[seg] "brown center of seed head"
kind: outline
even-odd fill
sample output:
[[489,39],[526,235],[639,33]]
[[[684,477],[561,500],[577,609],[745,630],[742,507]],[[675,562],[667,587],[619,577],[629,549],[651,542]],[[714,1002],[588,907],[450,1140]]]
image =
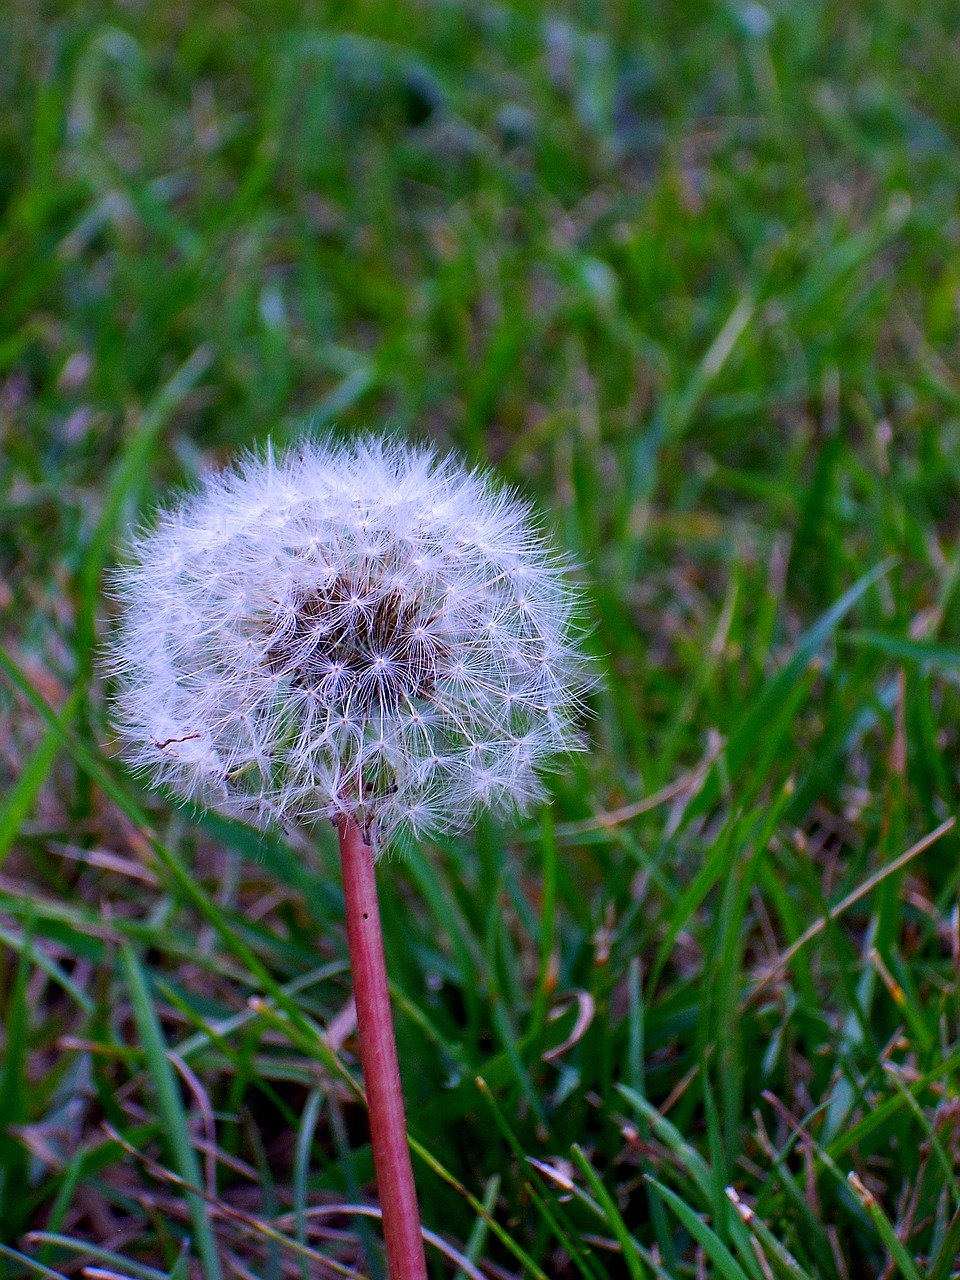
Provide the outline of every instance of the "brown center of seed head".
[[433,628],[437,614],[435,602],[407,597],[397,588],[379,588],[339,576],[327,585],[310,589],[288,610],[277,610],[272,619],[272,637],[264,656],[268,667],[295,686],[316,691],[322,702],[341,704],[348,702],[356,712],[408,699],[429,699],[435,690],[438,662],[448,655],[448,647]]

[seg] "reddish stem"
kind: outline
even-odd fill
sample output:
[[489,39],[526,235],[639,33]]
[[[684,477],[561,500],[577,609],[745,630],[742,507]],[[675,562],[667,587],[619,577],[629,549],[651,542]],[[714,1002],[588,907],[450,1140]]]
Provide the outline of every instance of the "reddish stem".
[[408,1143],[398,1061],[390,1005],[375,878],[373,850],[354,821],[344,818],[338,827],[349,947],[359,1033],[361,1059],[366,1090],[375,1170],[382,1213],[383,1230],[390,1280],[427,1280],[423,1243]]

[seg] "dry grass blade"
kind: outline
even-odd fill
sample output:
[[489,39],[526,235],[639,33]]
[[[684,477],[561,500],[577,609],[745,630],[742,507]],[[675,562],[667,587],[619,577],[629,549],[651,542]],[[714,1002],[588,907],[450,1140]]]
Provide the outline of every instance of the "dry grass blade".
[[806,929],[796,941],[776,958],[765,973],[759,978],[744,999],[744,1007],[776,979],[800,950],[825,930],[828,924],[843,915],[847,910],[865,897],[882,882],[915,859],[955,827],[957,818],[950,818],[913,845],[904,853],[868,877],[864,882]]
[[[378,1206],[355,1204],[329,1204],[331,1205],[312,1206],[303,1212],[304,1219],[310,1219],[341,1216],[346,1217],[364,1217],[382,1221],[382,1212]],[[423,1239],[462,1270],[472,1280],[486,1280],[484,1273],[461,1252],[433,1231],[423,1228]],[[286,1214],[277,1222],[293,1230],[296,1222],[296,1214]]]
[[613,810],[599,813],[590,818],[575,822],[560,823],[555,827],[556,837],[565,839],[608,829],[621,825],[658,808],[672,800],[685,795],[693,796],[697,793],[722,748],[722,741],[718,739],[713,742],[707,755],[694,769],[651,795]]
[[108,1124],[104,1124],[103,1129],[108,1136],[149,1171],[157,1180],[178,1188],[205,1201],[211,1208],[213,1215],[229,1221],[241,1228],[298,1256],[323,1265],[328,1271],[347,1280],[364,1280],[361,1274],[325,1256],[309,1246],[289,1237],[255,1215],[228,1204],[221,1198],[212,1196],[204,1189],[190,1184],[184,1179],[129,1143],[118,1131]]

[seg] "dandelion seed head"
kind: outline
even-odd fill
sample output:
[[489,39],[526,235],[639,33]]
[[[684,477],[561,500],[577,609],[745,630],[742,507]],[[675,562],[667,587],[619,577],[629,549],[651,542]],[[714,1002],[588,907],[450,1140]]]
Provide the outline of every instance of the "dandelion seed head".
[[383,849],[401,826],[418,833],[463,828],[481,808],[522,811],[542,795],[541,772],[552,756],[581,746],[575,723],[590,680],[576,621],[578,602],[564,559],[540,533],[526,506],[483,474],[439,457],[433,450],[367,437],[345,444],[307,440],[281,455],[249,456],[159,513],[154,528],[134,536],[127,561],[114,576],[121,615],[110,642],[115,718],[131,764],[187,800],[263,825],[302,826],[352,816]]

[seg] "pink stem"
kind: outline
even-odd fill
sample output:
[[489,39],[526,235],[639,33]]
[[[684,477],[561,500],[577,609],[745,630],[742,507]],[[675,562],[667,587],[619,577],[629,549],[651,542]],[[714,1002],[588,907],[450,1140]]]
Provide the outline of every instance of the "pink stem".
[[389,1280],[427,1280],[422,1235],[408,1143],[399,1069],[389,997],[372,850],[354,820],[344,818],[338,828],[349,947],[376,1178],[381,1205]]

